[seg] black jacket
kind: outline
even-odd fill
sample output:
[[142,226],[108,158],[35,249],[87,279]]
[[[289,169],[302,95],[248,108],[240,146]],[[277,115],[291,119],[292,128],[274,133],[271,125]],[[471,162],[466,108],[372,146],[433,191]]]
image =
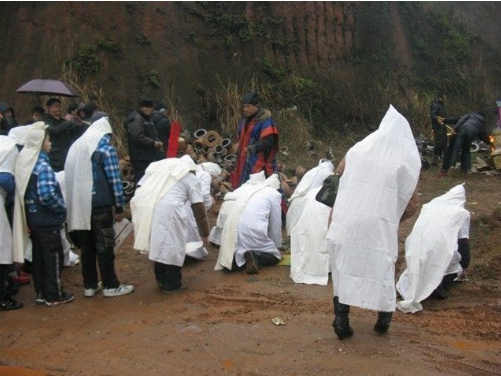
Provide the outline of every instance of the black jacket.
[[48,126],[48,130],[52,146],[49,154],[51,166],[55,172],[58,172],[64,170],[64,166],[69,149],[74,141],[83,134],[86,128],[77,126],[74,122],[54,118],[51,114],[45,114],[43,120]]
[[159,141],[154,125],[150,118],[139,110],[133,120],[126,125],[128,140],[129,155],[131,162],[138,161],[147,161],[152,162],[157,160],[157,150],[155,147],[155,141]]
[[473,138],[477,137],[481,140],[488,143],[490,142],[489,138],[489,134],[486,127],[485,120],[484,116],[478,113],[472,112],[459,118],[457,122],[454,126],[454,130],[458,133],[462,132],[469,134]]
[[444,127],[442,125],[438,123],[437,117],[439,116],[445,118],[446,116],[445,108],[442,102],[437,99],[435,99],[432,103],[430,107],[430,116],[433,130],[434,129],[442,127]]
[[152,120],[159,139],[163,144],[163,150],[157,150],[158,158],[156,159],[161,159],[165,158],[165,152],[168,148],[170,133],[171,125],[169,119],[167,118],[159,112],[155,110],[151,117]]

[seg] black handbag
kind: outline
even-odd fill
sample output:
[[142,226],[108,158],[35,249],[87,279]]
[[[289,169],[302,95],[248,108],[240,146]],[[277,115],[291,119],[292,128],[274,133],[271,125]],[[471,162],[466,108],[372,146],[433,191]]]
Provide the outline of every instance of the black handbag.
[[328,206],[332,208],[334,204],[337,194],[340,179],[340,175],[336,174],[332,174],[325,179],[323,183],[322,187],[315,197],[317,201]]

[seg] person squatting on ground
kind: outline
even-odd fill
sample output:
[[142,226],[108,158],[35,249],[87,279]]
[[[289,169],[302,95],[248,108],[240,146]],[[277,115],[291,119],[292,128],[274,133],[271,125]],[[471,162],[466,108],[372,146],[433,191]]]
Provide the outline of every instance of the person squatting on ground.
[[248,180],[238,188],[225,194],[223,203],[220,208],[215,226],[212,228],[209,236],[210,242],[219,247],[221,244],[222,233],[229,215],[231,212],[233,206],[240,195],[246,196],[253,190],[255,185],[263,183],[266,180],[264,171],[255,174],[251,174]]
[[245,94],[242,100],[242,105],[243,119],[239,122],[238,133],[239,145],[238,145],[236,170],[232,174],[232,184],[234,188],[237,188],[248,180],[250,175],[264,170],[267,178],[277,172],[276,155],[278,148],[278,130],[271,116],[271,112],[259,105],[259,97],[257,93],[250,92]]
[[346,155],[344,171],[341,177],[336,200],[333,208],[332,219],[326,238],[329,252],[334,291],[333,301],[335,318],[332,325],[339,340],[354,335],[348,318],[350,305],[378,311],[378,319],[373,329],[379,333],[385,333],[389,327],[396,302],[396,295],[394,277],[395,264],[398,254],[398,223],[417,211],[417,195],[415,191],[419,176],[421,165],[419,153],[409,124],[405,118],[390,106],[378,129],[350,149]]
[[432,200],[423,206],[420,214],[412,230],[405,243],[406,270],[402,273],[396,286],[397,290],[403,299],[397,303],[397,308],[404,313],[413,313],[423,309],[420,302],[429,297],[441,299],[447,299],[446,290],[455,279],[465,279],[466,273],[470,260],[469,236],[470,214],[464,207],[466,200],[464,185],[462,184],[453,188],[446,193]]
[[190,202],[203,246],[207,248],[209,244],[208,238],[209,230],[206,212],[204,206],[200,180],[195,175],[196,168],[194,163],[189,163],[177,158],[170,158],[152,163],[146,170],[144,177],[141,181],[131,202],[132,219],[134,224],[135,239],[134,248],[149,255],[149,259],[154,262],[154,272],[157,283],[160,289],[167,294],[177,290],[183,290],[187,287],[182,281],[182,269],[185,259],[186,251],[185,247],[188,241],[188,218],[185,205]]
[[14,262],[23,263],[23,255],[15,255],[13,251],[12,224],[12,211],[15,193],[15,178],[14,178],[16,162],[19,153],[14,139],[6,136],[0,136],[0,311],[18,309],[23,307],[23,304],[13,299],[8,289],[7,284],[9,274],[12,270]]
[[144,175],[145,171],[149,164],[157,160],[159,152],[163,149],[163,145],[159,138],[151,117],[153,112],[154,102],[149,99],[142,99],[139,103],[139,107],[132,119],[125,125],[127,130],[129,154],[130,160],[134,168],[135,183],[137,184]]
[[61,237],[61,231],[66,218],[66,207],[61,190],[49,161],[49,155],[51,148],[51,144],[46,124],[41,121],[27,127],[25,144],[17,159],[15,172],[16,188],[16,193],[14,219],[14,253],[23,255],[27,245],[28,230],[33,244],[32,270],[37,298],[36,303],[54,306],[73,301],[74,297],[73,293],[64,291],[61,282],[61,273],[63,268],[64,258]]
[[232,206],[224,226],[221,238],[221,246],[215,270],[239,270],[245,267],[248,274],[258,274],[261,267],[275,265],[281,260],[281,254],[278,248],[281,244],[281,229],[282,225],[281,214],[281,195],[277,190],[281,187],[277,174],[273,174],[261,184],[250,185],[244,192],[239,193],[235,202]]
[[[121,284],[115,272],[115,265],[113,217],[113,206],[115,210],[115,220],[120,223],[123,218],[123,209],[125,202],[121,178],[116,150],[111,143],[112,129],[107,116],[95,120],[82,137],[73,144],[69,151],[65,166],[65,178],[68,203],[68,226],[70,232],[76,232],[74,237],[81,250],[81,261],[84,284],[84,297],[92,297],[103,288],[103,296],[108,297],[114,297],[131,293],[135,288],[131,285]],[[98,267],[102,281],[102,288],[98,281]]]

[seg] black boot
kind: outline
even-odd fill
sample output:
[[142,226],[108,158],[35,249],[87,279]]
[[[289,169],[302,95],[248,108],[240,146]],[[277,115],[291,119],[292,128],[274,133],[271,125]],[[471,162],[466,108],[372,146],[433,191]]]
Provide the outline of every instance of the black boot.
[[374,330],[380,334],[383,334],[387,332],[390,326],[390,325],[392,318],[392,312],[378,312],[378,318],[376,323],[374,327]]
[[340,340],[353,336],[353,331],[349,324],[349,319],[348,317],[350,309],[350,306],[339,302],[339,299],[336,295],[333,300],[334,308],[335,318],[332,325],[336,334]]
[[442,282],[433,292],[431,295],[432,298],[440,300],[444,300],[448,299],[448,297],[447,293],[444,288]]

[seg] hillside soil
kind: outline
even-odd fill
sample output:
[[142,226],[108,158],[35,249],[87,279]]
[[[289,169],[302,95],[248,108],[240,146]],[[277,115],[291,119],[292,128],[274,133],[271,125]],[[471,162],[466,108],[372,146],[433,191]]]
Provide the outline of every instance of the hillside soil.
[[[151,262],[132,248],[132,235],[119,250],[116,263],[118,275],[122,282],[134,284],[136,291],[125,297],[105,298],[100,294],[92,298],[84,298],[80,265],[64,270],[63,279],[66,289],[75,293],[75,302],[52,308],[34,305],[35,295],[32,284],[21,288],[17,298],[26,305],[22,310],[0,313],[0,372],[1,376],[48,375],[331,375],[501,375],[501,302],[500,279],[501,209],[500,176],[450,174],[447,179],[438,179],[436,169],[423,171],[419,186],[422,204],[462,182],[466,183],[468,209],[473,213],[471,229],[472,260],[467,281],[452,286],[448,301],[429,300],[424,302],[424,310],[415,314],[396,313],[389,332],[382,337],[372,330],[377,313],[352,307],[350,318],[355,334],[351,339],[339,341],[332,331],[332,286],[295,285],[289,277],[289,266],[278,266],[265,269],[255,276],[239,273],[217,272],[213,270],[218,250],[212,247],[208,260],[187,264],[183,270],[184,281],[189,285],[188,290],[168,296],[160,292],[155,283]],[[403,245],[417,215],[400,228],[400,256],[397,266],[397,277],[404,269]],[[275,326],[271,320],[278,316],[284,320],[285,325]]]

